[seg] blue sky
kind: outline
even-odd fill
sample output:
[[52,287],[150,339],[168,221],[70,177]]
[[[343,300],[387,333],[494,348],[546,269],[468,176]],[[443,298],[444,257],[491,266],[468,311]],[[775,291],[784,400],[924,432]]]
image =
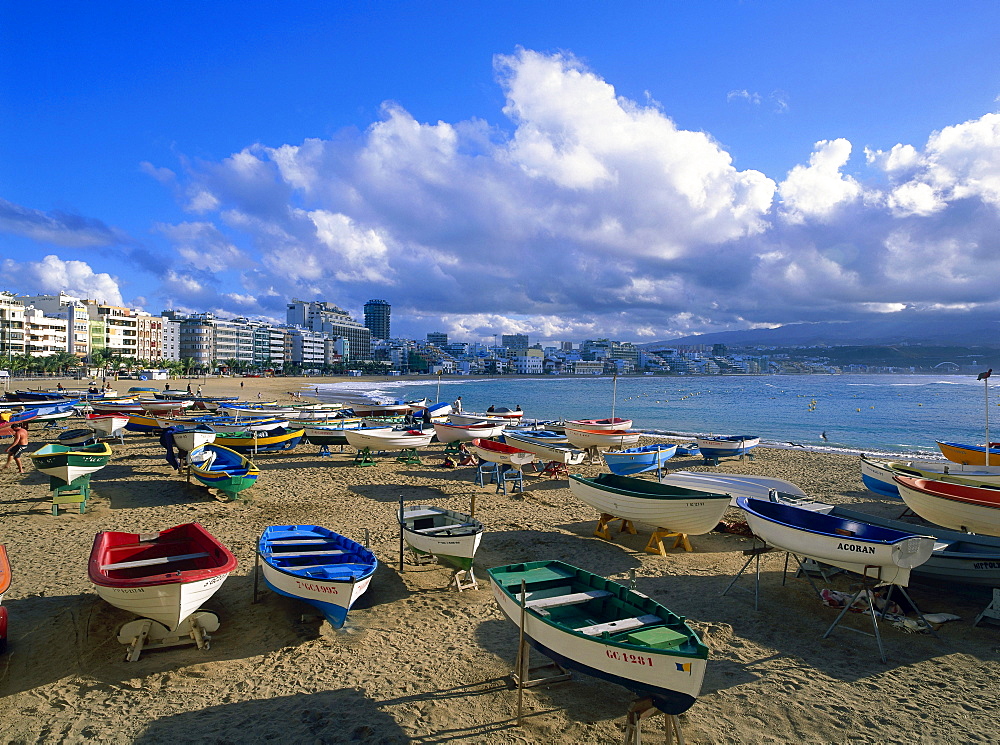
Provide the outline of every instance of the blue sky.
[[856,320],[896,314],[997,315],[1000,268],[1000,82],[999,5],[994,2],[409,2],[17,3],[0,1],[0,287],[18,293],[67,292],[159,311],[168,308],[283,320],[286,299],[328,299],[359,315],[366,299],[381,298],[393,304],[393,332],[414,337],[441,330],[466,341],[519,331],[541,341],[605,336],[646,342],[699,332],[821,320]]

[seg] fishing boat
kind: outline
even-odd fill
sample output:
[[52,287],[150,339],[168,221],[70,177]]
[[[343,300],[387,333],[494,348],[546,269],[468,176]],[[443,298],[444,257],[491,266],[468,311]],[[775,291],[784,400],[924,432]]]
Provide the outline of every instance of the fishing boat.
[[631,448],[616,452],[604,452],[602,456],[609,470],[615,474],[625,476],[661,469],[664,465],[676,452],[676,445],[655,444],[646,446]]
[[[982,445],[972,445],[950,442],[937,441],[937,446],[946,459],[959,464],[981,466],[986,466],[986,447]],[[990,465],[1000,465],[1000,443],[990,442],[989,457]]]
[[459,414],[453,412],[447,419],[453,424],[491,424],[502,424],[512,426],[517,422],[507,417],[503,417],[492,414],[477,414],[470,412],[463,412]]
[[585,451],[578,449],[567,443],[546,441],[545,439],[538,439],[508,430],[503,436],[504,441],[519,448],[536,454],[540,460],[546,463],[546,472],[550,475],[567,475],[566,467],[572,465],[579,465],[583,463],[587,455]]
[[910,510],[929,522],[949,529],[1000,537],[1000,487],[990,486],[975,486],[897,475],[895,479],[902,499]]
[[164,417],[156,417],[157,427],[164,428],[171,426],[189,426],[195,424],[205,424],[218,433],[239,433],[251,431],[260,432],[266,432],[289,427],[290,423],[287,418],[266,417],[239,417],[206,415],[202,416],[178,418]]
[[260,473],[257,467],[248,457],[214,442],[205,444],[189,452],[187,458],[192,473],[205,487],[217,489],[225,494],[231,499],[236,499],[241,492],[251,487],[256,481]]
[[418,430],[387,430],[383,428],[361,428],[363,429],[349,430],[346,434],[348,444],[360,450],[367,448],[372,451],[406,450],[427,447],[435,435],[433,431],[425,432]]
[[476,438],[471,441],[473,453],[483,460],[490,462],[512,466],[518,469],[535,461],[537,457],[535,453],[498,441]]
[[519,428],[507,430],[505,434],[514,434],[520,438],[548,444],[569,444],[564,431],[557,431],[546,429],[524,429]]
[[760,438],[756,436],[736,435],[728,436],[698,436],[697,441],[700,453],[707,463],[712,462],[717,464],[718,458],[740,456],[747,454],[760,443]]
[[637,445],[642,433],[625,430],[600,430],[578,429],[566,425],[565,434],[570,443],[582,449],[593,448],[611,448],[624,449],[633,447]]
[[61,432],[57,437],[57,443],[61,445],[74,447],[93,444],[97,442],[97,438],[94,431],[88,428],[76,428]]
[[48,444],[29,454],[36,469],[52,478],[57,479],[69,484],[81,477],[95,473],[107,465],[112,455],[111,449],[107,443],[102,442],[84,446],[66,446],[55,444]]
[[632,428],[633,420],[626,419],[615,417],[616,418],[593,419],[571,420],[565,422],[565,426],[578,429],[591,430],[626,430]]
[[403,508],[399,519],[405,542],[415,553],[435,556],[439,562],[463,571],[471,570],[476,552],[480,544],[484,530],[482,523],[468,515],[436,506],[420,505],[408,505]]
[[215,442],[217,436],[216,432],[206,425],[202,424],[197,424],[192,426],[182,426],[170,428],[173,440],[178,449],[184,453],[189,453],[204,445]]
[[916,459],[912,460],[894,460],[874,459],[862,454],[860,460],[861,480],[869,490],[882,496],[899,499],[899,489],[894,480],[894,475],[903,475],[918,478],[935,479],[972,485],[987,484],[1000,485],[1000,460],[997,466],[969,466],[945,460]]
[[438,402],[436,403],[430,404],[425,408],[421,414],[425,420],[428,420],[445,417],[451,414],[453,409],[452,404],[448,402]]
[[957,583],[989,587],[1000,587],[1000,538],[954,531],[932,525],[917,526],[898,520],[871,515],[844,507],[831,505],[831,515],[845,519],[865,522],[900,531],[917,531],[932,536],[935,540],[934,548],[929,559],[912,570],[912,576],[917,579],[945,584]]
[[192,407],[194,402],[190,400],[178,399],[170,399],[166,400],[156,399],[140,399],[138,403],[143,411],[152,414],[164,414],[181,411]]
[[591,479],[578,474],[570,474],[570,490],[578,499],[604,514],[636,521],[690,535],[702,535],[715,528],[730,504],[729,494],[673,486],[633,477],[602,473]]
[[349,609],[366,590],[379,563],[373,553],[360,544],[324,527],[313,525],[285,525],[266,527],[258,541],[258,553],[265,583],[274,591],[285,596],[302,600],[317,608],[334,628],[343,628]]
[[345,408],[349,408],[356,416],[403,416],[411,412],[411,407],[404,402],[389,404],[385,404],[373,402],[344,403]]
[[449,422],[434,422],[433,427],[439,442],[444,443],[473,440],[477,438],[488,438],[495,437],[503,433],[507,423],[495,423],[479,422],[472,424],[456,424]]
[[901,531],[800,508],[782,503],[739,497],[736,503],[745,512],[750,529],[767,544],[794,554],[862,573],[865,567],[876,567],[881,570],[880,579],[884,582],[906,586],[911,570],[929,560],[936,540],[931,536],[919,534],[915,531]]
[[796,497],[800,500],[807,498],[806,493],[794,483],[780,478],[711,472],[695,472],[680,470],[662,475],[659,479],[660,483],[686,488],[720,493],[725,492],[731,496],[731,506],[736,506],[736,499],[741,496],[767,500],[772,491],[781,495]]
[[277,452],[294,449],[302,440],[304,435],[304,430],[300,428],[286,428],[281,427],[264,431],[258,431],[223,433],[217,433],[216,442],[239,453],[264,453]]
[[8,616],[7,609],[2,606],[3,595],[9,589],[11,582],[11,575],[10,566],[5,546],[0,543],[0,655],[6,651],[7,643]]
[[170,631],[175,630],[213,596],[237,565],[237,557],[197,522],[179,525],[156,533],[133,533],[106,531],[96,534],[89,560],[88,575],[99,596],[112,605],[158,623]]
[[129,399],[118,399],[97,401],[93,401],[89,404],[95,413],[142,414],[144,410],[134,397]]
[[[346,431],[364,427],[362,419],[347,419],[324,424],[307,424],[303,425],[305,439],[308,443],[325,447],[333,445],[347,445]],[[392,427],[382,427],[386,431],[390,431]]]
[[560,561],[549,560],[507,565],[488,569],[494,596],[503,613],[523,631],[525,639],[533,647],[564,667],[618,684],[639,695],[651,697],[655,707],[666,714],[675,715],[685,712],[694,704],[700,693],[707,663],[708,649],[685,620],[652,599],[622,585]]
[[87,425],[91,428],[101,437],[108,437],[117,436],[119,432],[128,424],[129,417],[121,414],[95,414],[88,414],[85,420]]

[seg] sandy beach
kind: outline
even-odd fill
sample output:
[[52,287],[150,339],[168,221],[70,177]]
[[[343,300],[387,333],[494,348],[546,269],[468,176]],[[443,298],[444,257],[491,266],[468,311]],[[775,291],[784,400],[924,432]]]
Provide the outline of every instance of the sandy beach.
[[[971,624],[990,597],[956,589],[912,585],[909,592],[924,613],[948,612],[962,617],[939,628],[940,639],[881,625],[888,663],[880,661],[875,639],[852,631],[870,631],[870,617],[852,614],[826,639],[821,638],[838,612],[821,604],[805,579],[782,578],[783,553],[764,555],[759,609],[754,611],[751,574],[723,597],[752,539],[722,532],[690,537],[694,551],[672,550],[666,558],[643,552],[652,526],[605,541],[593,536],[597,513],[573,497],[566,481],[527,476],[525,493],[504,495],[473,484],[474,468],[442,469],[440,443],[421,451],[422,465],[400,463],[390,454],[371,467],[356,467],[351,448],[321,458],[315,445],[255,458],[263,473],[244,501],[224,502],[195,481],[188,483],[168,465],[156,437],[130,433],[108,466],[94,476],[87,512],[52,515],[47,478],[27,464],[25,476],[0,471],[3,500],[0,538],[11,559],[13,584],[2,602],[10,614],[9,649],[0,659],[0,743],[445,743],[621,743],[631,692],[586,676],[525,692],[528,716],[516,725],[516,693],[509,685],[519,634],[494,603],[484,568],[518,561],[558,559],[619,580],[635,569],[637,589],[688,618],[711,650],[702,697],[681,719],[687,743],[996,742],[1000,684],[1000,627]],[[87,579],[87,561],[95,532],[105,530],[149,532],[197,520],[231,549],[241,563],[208,605],[223,621],[208,650],[186,647],[150,651],[128,664],[116,631],[135,617],[100,600]],[[306,605],[263,589],[259,604],[251,603],[256,538],[268,524],[320,524],[359,541],[367,536],[381,566],[342,630],[334,631]],[[480,589],[459,593],[447,587],[452,573],[438,565],[397,567],[399,535],[394,513],[400,497],[467,512],[475,495],[475,516],[487,526],[477,560]],[[689,456],[671,460],[669,467],[774,476],[793,481],[815,498],[893,517],[904,508],[899,501],[881,500],[862,488],[856,457],[759,447],[753,460],[728,460],[712,470]],[[289,391],[308,393],[325,379],[228,379],[208,379],[204,392],[292,400]],[[846,591],[854,580],[842,574],[818,585]],[[30,450],[57,435],[32,426]],[[646,742],[660,742],[659,721],[646,725]],[[596,475],[602,468],[587,464],[578,471]],[[118,381],[121,393],[133,382]]]

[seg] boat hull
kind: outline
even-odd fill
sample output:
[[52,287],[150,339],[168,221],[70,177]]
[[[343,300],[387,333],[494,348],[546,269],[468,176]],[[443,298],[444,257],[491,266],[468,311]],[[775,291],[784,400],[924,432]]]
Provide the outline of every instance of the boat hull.
[[[525,638],[533,647],[563,666],[622,686],[640,695],[653,696],[655,707],[668,714],[682,714],[694,704],[700,693],[707,665],[707,651],[694,634],[687,629],[693,641],[689,646],[690,652],[682,653],[630,643],[623,634],[590,636],[554,622],[529,606],[523,613]],[[502,586],[497,573],[509,567],[499,567],[489,570],[493,595],[503,613],[517,626],[521,626],[522,610],[519,600],[520,587],[516,584]],[[646,597],[647,605],[643,610],[653,611],[664,620],[678,618]],[[601,584],[620,598],[628,599],[628,592],[624,587],[605,580]],[[533,562],[522,566],[533,567],[546,562]]]
[[498,436],[503,433],[506,425],[501,423],[499,424],[479,423],[468,425],[463,425],[435,422],[433,426],[438,442],[447,443],[459,441],[469,441],[479,438],[489,438]]
[[49,476],[64,481],[67,485],[84,476],[95,473],[108,464],[112,452],[105,442],[93,445],[77,447],[48,444],[29,455],[37,470]]
[[877,567],[883,570],[881,580],[898,584],[907,584],[910,570],[929,560],[934,547],[933,537],[879,527],[866,522],[847,520],[778,503],[740,497],[737,504],[745,513],[752,532],[770,545],[797,555],[838,566],[849,565],[849,570],[862,573],[865,567]]
[[793,483],[778,478],[739,475],[735,474],[675,471],[664,475],[659,479],[660,483],[686,488],[718,493],[728,493],[731,497],[731,506],[736,506],[736,499],[741,496],[763,499],[768,499],[770,492],[774,490],[780,493],[797,497],[806,497],[805,492]]
[[277,452],[294,449],[302,440],[304,435],[304,429],[288,429],[281,428],[257,433],[256,436],[243,437],[238,434],[217,434],[217,442],[226,447],[243,454]]
[[1000,489],[985,487],[975,487],[896,476],[896,481],[902,498],[908,508],[927,521],[949,529],[992,536],[1000,536]]
[[603,457],[608,468],[613,473],[619,475],[633,475],[659,469],[676,453],[676,445],[653,445],[616,452],[604,452]]
[[382,430],[381,432],[376,432],[360,430],[347,431],[347,440],[350,445],[360,450],[367,448],[374,451],[403,450],[428,447],[434,435],[432,432],[425,433],[411,434],[407,431]]
[[577,429],[565,426],[565,435],[570,443],[582,449],[593,448],[611,448],[624,449],[636,446],[641,436],[641,433],[622,430],[587,430]]
[[631,428],[634,421],[621,418],[614,418],[612,419],[600,419],[572,420],[565,422],[565,426],[577,429],[590,430],[626,430]]
[[[968,465],[986,466],[986,446],[970,445],[959,443],[937,441],[938,448],[945,458],[956,463]],[[989,454],[990,465],[992,466],[1000,464],[1000,448],[997,447],[997,443],[990,443]]]
[[251,487],[256,481],[260,473],[256,465],[244,455],[214,442],[189,451],[188,458],[192,475],[207,488],[215,488],[224,493],[232,499],[236,498],[239,493]]
[[589,479],[577,474],[570,474],[570,490],[578,499],[602,513],[655,526],[690,535],[699,535],[709,532],[717,526],[730,503],[729,495],[668,486],[635,478],[602,474],[594,479]]
[[541,441],[507,431],[504,435],[504,440],[519,448],[536,454],[541,461],[560,463],[566,465],[579,465],[583,463],[587,454],[582,450],[576,448],[566,443]]
[[757,446],[761,438],[754,436],[726,436],[724,437],[697,437],[700,454],[706,459],[714,459],[744,455]]
[[[258,553],[264,582],[276,593],[304,601],[319,610],[334,628],[342,628],[353,603],[366,592],[378,563],[372,553],[359,544],[320,526],[291,525],[267,527],[258,542]],[[313,549],[312,553],[327,551],[321,555],[310,555],[309,549]]]
[[956,583],[988,587],[1000,587],[1000,538],[959,532],[933,526],[916,526],[897,520],[879,517],[838,506],[831,511],[834,516],[867,522],[898,530],[918,530],[935,537],[935,546],[929,560],[912,570],[913,577],[925,581],[940,583]]
[[[414,551],[435,556],[442,563],[460,570],[468,570],[472,567],[475,555],[481,541],[484,528],[480,522],[467,515],[442,508],[424,505],[410,505],[405,507],[401,519],[404,540]],[[441,529],[451,525],[451,529]]]
[[214,594],[237,565],[236,557],[196,522],[153,534],[133,534],[108,531],[97,534],[90,556],[88,574],[98,594],[111,605],[161,623],[170,630],[174,630]]

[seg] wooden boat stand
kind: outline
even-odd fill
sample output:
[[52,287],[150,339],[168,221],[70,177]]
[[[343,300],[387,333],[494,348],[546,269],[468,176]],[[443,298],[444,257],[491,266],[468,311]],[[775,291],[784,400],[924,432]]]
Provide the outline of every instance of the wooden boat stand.
[[368,466],[375,465],[376,462],[373,453],[370,448],[366,446],[357,452],[354,458],[354,466]]
[[420,457],[418,456],[416,448],[409,448],[402,451],[400,455],[396,458],[396,462],[400,462],[408,464],[420,465],[421,463]]
[[64,482],[61,478],[50,477],[49,487],[52,492],[51,510],[53,515],[58,515],[60,505],[78,505],[79,514],[84,514],[86,510],[86,502],[90,495],[90,479],[92,474],[86,474],[69,483]]
[[218,617],[214,613],[199,610],[187,618],[180,628],[171,632],[163,625],[151,619],[139,619],[126,624],[119,630],[118,641],[127,645],[125,662],[134,662],[138,660],[143,650],[194,644],[200,649],[206,650],[210,648],[211,633],[217,631],[220,625]]
[[589,464],[599,464],[603,463],[599,448],[595,446],[585,448],[585,453],[587,454],[586,463]]
[[453,585],[458,592],[468,589],[479,589],[477,581],[472,567],[467,570],[455,570],[452,581],[449,586]]
[[638,534],[631,520],[616,517],[607,513],[602,513],[594,532],[594,535],[605,540],[611,541],[612,537],[610,527],[610,523],[620,519],[622,523],[620,528],[619,533],[626,532],[633,535]]
[[667,553],[663,544],[663,540],[671,537],[675,538],[672,548],[675,549],[682,546],[686,552],[692,552],[693,550],[686,533],[673,532],[668,529],[658,527],[652,534],[650,539],[645,548],[645,552],[666,557]]
[[[523,723],[523,689],[538,685],[555,683],[570,680],[572,676],[567,670],[554,661],[533,668],[530,664],[530,646],[524,631],[526,603],[526,583],[522,578],[520,592],[520,602],[519,643],[517,657],[512,675],[512,679],[518,692],[517,709],[517,722],[519,726]],[[530,673],[555,667],[559,672],[553,675],[532,679]]]
[[[630,705],[626,720],[624,745],[641,745],[642,741],[641,723],[643,719],[649,718],[661,712],[654,706],[651,698],[647,697],[635,701]],[[685,745],[678,716],[663,713],[664,741],[668,743],[677,743],[677,745]]]
[[318,452],[318,456],[324,457],[327,456],[333,456],[330,450],[328,444],[322,444]]

